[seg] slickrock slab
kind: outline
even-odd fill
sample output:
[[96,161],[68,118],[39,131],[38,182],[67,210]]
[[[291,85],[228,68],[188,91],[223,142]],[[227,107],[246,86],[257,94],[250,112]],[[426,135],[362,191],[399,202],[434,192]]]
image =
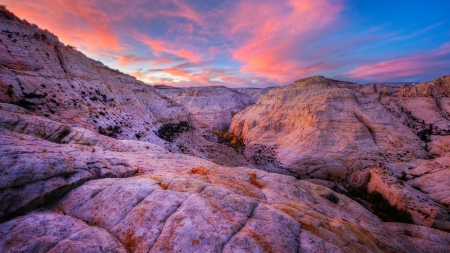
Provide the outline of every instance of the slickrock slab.
[[386,223],[385,225],[390,229],[396,232],[403,237],[412,242],[416,245],[418,249],[424,252],[430,252],[443,253],[448,252],[450,243],[450,234],[445,232],[430,228],[428,228],[410,224],[396,223]]
[[50,212],[41,212],[36,214],[26,215],[0,225],[0,251],[3,252],[96,252],[112,252],[123,253],[127,252],[126,248],[112,235],[104,229],[97,227],[92,227],[81,221],[71,217]]

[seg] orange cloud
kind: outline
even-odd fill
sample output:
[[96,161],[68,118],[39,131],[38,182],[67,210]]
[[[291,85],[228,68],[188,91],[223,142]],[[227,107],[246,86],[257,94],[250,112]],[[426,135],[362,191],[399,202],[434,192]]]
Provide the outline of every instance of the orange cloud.
[[[209,84],[217,82],[231,82],[246,85],[259,81],[285,83],[315,71],[328,70],[329,66],[302,59],[305,44],[333,23],[341,9],[339,0],[282,0],[278,1],[264,0],[224,1],[220,3],[203,5],[185,0],[137,0],[129,2],[118,0],[101,1],[97,0],[61,0],[57,1],[43,0],[5,0],[5,4],[18,15],[51,31],[60,37],[61,41],[75,46],[88,55],[129,72],[136,68],[142,69],[132,73],[142,80],[164,82]],[[201,66],[179,67],[180,62],[199,63],[215,60],[221,68],[233,68],[233,71],[220,71],[216,68]],[[161,24],[167,29],[161,31],[157,26]],[[149,57],[146,46],[154,54]],[[151,21],[153,25],[148,29],[147,21]],[[159,70],[144,70],[153,67]]]
[[95,1],[88,1],[60,0],[56,1],[50,0],[43,0],[38,2],[33,0],[23,0],[19,1],[11,0],[4,0],[4,4],[19,17],[26,17],[29,22],[36,23],[41,27],[49,30],[54,33],[65,43],[80,47],[84,47],[89,51],[94,51],[101,50],[106,48],[112,50],[121,50],[123,48],[115,34],[113,34],[110,24],[110,15],[108,15],[94,6]]

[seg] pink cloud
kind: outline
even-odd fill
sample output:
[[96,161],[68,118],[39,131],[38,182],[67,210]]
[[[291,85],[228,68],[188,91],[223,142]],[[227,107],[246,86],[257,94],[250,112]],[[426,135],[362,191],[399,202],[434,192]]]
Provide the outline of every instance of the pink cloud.
[[157,40],[149,38],[143,34],[135,33],[135,38],[145,44],[149,46],[152,50],[152,51],[156,56],[161,57],[163,53],[169,53],[192,62],[196,62],[201,60],[198,53],[193,52],[186,49],[177,49],[178,48],[186,48],[188,45],[179,45],[174,42],[170,42],[162,40]]
[[198,13],[189,5],[183,0],[159,0],[151,1],[153,7],[150,12],[147,8],[142,8],[142,6],[150,2],[145,0],[139,0],[139,7],[134,9],[134,11],[147,18],[160,17],[167,17],[184,18],[188,20],[192,21],[198,24],[202,24],[202,16]]
[[337,1],[319,0],[308,0],[304,1],[296,0],[291,0],[287,1],[246,1],[239,4],[236,9],[236,14],[231,17],[229,21],[231,25],[230,31],[232,36],[239,36],[244,38],[242,43],[235,48],[232,52],[234,58],[242,62],[241,72],[250,73],[265,76],[278,82],[292,81],[292,80],[308,73],[305,61],[298,57],[294,57],[302,50],[303,45],[321,31],[327,28],[337,17],[342,7]]
[[450,60],[450,43],[444,43],[439,49],[421,53],[415,55],[372,64],[368,64],[349,71],[345,73],[348,77],[356,79],[368,79],[376,81],[386,81],[393,80],[397,78],[402,78],[414,76],[425,73],[432,73],[439,69],[445,68],[445,66],[449,66]]

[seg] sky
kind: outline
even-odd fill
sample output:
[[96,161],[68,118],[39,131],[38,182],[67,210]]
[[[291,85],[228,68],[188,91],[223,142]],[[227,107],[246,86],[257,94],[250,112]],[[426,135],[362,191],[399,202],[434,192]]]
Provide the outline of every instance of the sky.
[[57,35],[62,42],[73,46],[88,56],[131,75],[149,84],[162,84],[174,86],[197,86],[224,85],[230,87],[263,87],[289,84],[301,78],[318,75],[336,79],[361,83],[384,82],[418,82],[431,80],[444,75],[450,75],[450,1],[446,0],[263,0],[143,0],[126,1],[119,0],[2,0],[3,4],[18,16]]

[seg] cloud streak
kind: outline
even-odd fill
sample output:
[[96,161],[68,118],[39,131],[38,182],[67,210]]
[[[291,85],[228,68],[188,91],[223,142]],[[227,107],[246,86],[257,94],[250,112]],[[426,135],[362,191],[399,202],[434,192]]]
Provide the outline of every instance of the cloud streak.
[[[347,78],[355,81],[372,79],[376,80],[424,78],[432,74],[437,76],[447,74],[442,65],[448,66],[447,54],[439,55],[449,45],[444,45],[444,41],[450,41],[450,35],[446,29],[450,23],[444,11],[439,21],[431,20],[415,28],[397,27],[382,21],[359,27],[359,23],[351,19],[352,13],[359,13],[364,10],[352,8],[347,0],[220,0],[216,1],[198,0],[139,0],[128,2],[117,0],[104,1],[98,0],[62,0],[58,1],[42,0],[4,0],[4,4],[19,16],[53,32],[65,43],[73,45],[89,56],[102,61],[114,68],[118,68],[148,83],[183,86],[196,85],[265,86],[288,84],[304,76],[321,75]],[[431,40],[442,48],[420,48]],[[414,8],[409,5],[401,8]],[[424,42],[413,43],[420,40]]]
[[402,80],[402,78],[419,76],[423,74],[429,75],[432,78],[437,76],[444,70],[448,71],[450,64],[450,43],[444,43],[439,49],[421,53],[411,56],[398,58],[371,64],[364,65],[344,73],[350,78],[364,80],[383,81]]

